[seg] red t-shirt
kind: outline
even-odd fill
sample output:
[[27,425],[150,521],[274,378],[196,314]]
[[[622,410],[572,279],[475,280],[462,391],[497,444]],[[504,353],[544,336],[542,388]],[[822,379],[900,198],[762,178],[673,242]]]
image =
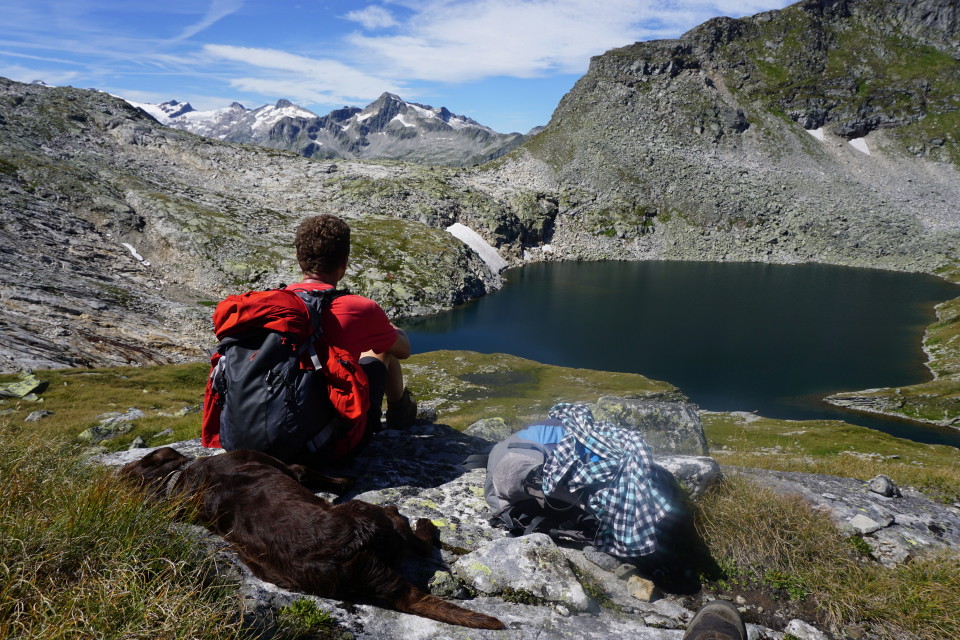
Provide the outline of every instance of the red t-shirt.
[[[371,299],[352,294],[340,296],[334,299],[330,308],[331,312],[323,317],[323,331],[330,344],[344,349],[357,358],[363,352],[369,350],[379,353],[385,352],[396,342],[398,334],[379,305]],[[299,283],[287,286],[287,289],[324,290],[332,288],[328,283]]]

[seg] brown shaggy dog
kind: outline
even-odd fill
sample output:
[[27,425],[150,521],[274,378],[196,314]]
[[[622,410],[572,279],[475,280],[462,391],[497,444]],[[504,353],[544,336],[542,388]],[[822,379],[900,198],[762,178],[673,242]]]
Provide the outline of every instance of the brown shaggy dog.
[[120,473],[159,496],[174,494],[196,497],[200,523],[225,538],[257,577],[285,588],[330,598],[366,602],[452,624],[482,629],[501,629],[505,627],[498,619],[454,605],[423,591],[404,580],[393,568],[407,547],[423,555],[430,554],[437,530],[427,518],[418,520],[415,533],[394,505],[382,507],[355,500],[337,505],[314,495],[304,484],[341,493],[350,481],[319,475],[300,465],[287,465],[267,455],[255,451],[240,450],[193,460],[166,446],[126,465]]

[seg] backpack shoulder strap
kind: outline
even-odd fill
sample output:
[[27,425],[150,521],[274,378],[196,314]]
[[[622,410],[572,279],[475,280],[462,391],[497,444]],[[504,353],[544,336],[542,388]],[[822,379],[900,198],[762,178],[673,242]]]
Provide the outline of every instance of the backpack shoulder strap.
[[323,290],[291,289],[304,303],[308,311],[312,339],[305,342],[302,348],[306,350],[315,370],[322,370],[323,366],[314,344],[317,339],[322,336],[322,320],[324,312],[335,298],[350,294],[346,289],[340,290],[332,288]]
[[310,323],[314,334],[320,335],[322,331],[322,315],[324,310],[328,309],[331,302],[335,299],[344,295],[350,295],[349,290],[332,288],[323,290],[291,289],[305,304],[310,314]]

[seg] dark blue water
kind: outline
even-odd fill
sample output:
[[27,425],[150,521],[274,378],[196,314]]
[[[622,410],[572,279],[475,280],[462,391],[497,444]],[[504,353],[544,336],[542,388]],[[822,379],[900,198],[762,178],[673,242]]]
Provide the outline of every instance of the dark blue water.
[[924,328],[935,320],[934,304],[960,295],[960,287],[931,276],[820,265],[789,266],[739,263],[677,262],[540,263],[507,272],[508,285],[500,291],[444,314],[405,322],[416,352],[446,349],[507,353],[554,365],[636,373],[672,383],[702,408],[713,410],[744,410],[782,419],[840,419],[918,441],[960,446],[960,431],[862,415],[829,406],[820,399],[831,392],[913,384],[930,379],[921,345]]

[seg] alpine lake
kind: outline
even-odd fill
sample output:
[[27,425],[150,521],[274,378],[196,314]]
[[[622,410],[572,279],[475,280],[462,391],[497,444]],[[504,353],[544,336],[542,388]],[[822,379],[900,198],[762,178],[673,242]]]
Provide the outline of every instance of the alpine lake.
[[639,374],[674,384],[700,408],[715,411],[753,411],[764,417],[797,420],[836,419],[920,442],[960,446],[960,431],[849,411],[825,403],[822,397],[837,392],[914,384],[931,379],[922,347],[923,330],[935,320],[934,305],[960,295],[960,286],[929,275],[813,264],[797,265],[661,261],[635,262],[541,262],[507,271],[503,289],[445,313],[403,322],[417,353],[445,349],[511,354],[546,364]]

